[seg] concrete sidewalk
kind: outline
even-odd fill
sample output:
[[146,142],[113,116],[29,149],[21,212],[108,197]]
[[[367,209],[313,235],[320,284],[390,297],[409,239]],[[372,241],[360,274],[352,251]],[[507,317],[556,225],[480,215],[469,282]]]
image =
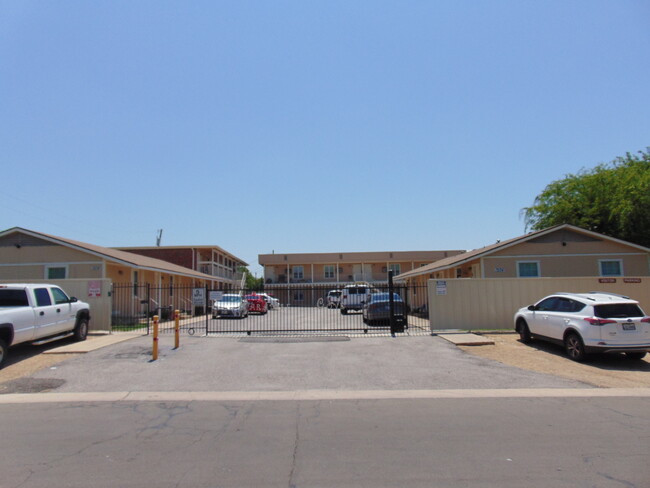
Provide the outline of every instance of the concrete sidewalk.
[[90,333],[85,341],[75,342],[41,352],[44,354],[64,354],[87,353],[108,346],[146,335],[142,333],[129,333],[109,334],[107,333],[95,334]]

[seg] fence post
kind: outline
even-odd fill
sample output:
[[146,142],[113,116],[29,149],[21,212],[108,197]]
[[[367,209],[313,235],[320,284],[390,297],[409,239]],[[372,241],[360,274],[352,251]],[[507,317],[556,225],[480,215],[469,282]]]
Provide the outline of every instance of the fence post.
[[389,315],[391,336],[395,337],[396,328],[394,312],[394,298],[393,293],[394,289],[393,282],[393,270],[391,269],[388,274],[388,282],[389,304]]
[[153,342],[152,361],[157,360],[158,356],[159,324],[159,316],[155,315],[153,318]]
[[180,340],[179,341],[180,316],[180,312],[179,310],[175,310],[174,316],[175,322],[175,349],[178,349]]
[[204,308],[205,314],[205,334],[206,338],[208,336],[210,315],[208,312],[209,296],[209,288],[207,284],[206,283],[205,290],[205,304]]

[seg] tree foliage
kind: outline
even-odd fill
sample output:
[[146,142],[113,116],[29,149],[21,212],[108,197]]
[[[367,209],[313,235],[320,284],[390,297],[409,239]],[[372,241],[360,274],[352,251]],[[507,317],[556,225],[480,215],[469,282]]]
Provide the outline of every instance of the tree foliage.
[[263,277],[256,278],[246,267],[242,266],[237,269],[245,276],[245,283],[244,285],[246,290],[255,291],[262,291],[264,287],[264,281]]
[[523,209],[527,229],[538,230],[561,224],[569,224],[648,247],[650,247],[650,147],[645,152],[639,151],[638,156],[627,153],[625,157],[620,157],[609,163],[603,163],[590,170],[582,170],[577,174],[569,174],[562,179],[551,182],[536,198],[533,205]]

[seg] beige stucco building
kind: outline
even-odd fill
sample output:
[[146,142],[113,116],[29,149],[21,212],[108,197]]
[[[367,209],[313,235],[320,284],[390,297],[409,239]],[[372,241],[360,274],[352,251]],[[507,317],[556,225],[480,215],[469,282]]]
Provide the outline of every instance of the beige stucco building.
[[397,279],[412,283],[424,284],[430,279],[483,278],[583,277],[600,277],[604,278],[650,276],[650,249],[644,247],[570,225],[564,224],[528,234],[482,248],[436,261],[423,267],[401,273]]
[[0,280],[6,281],[11,280],[24,282],[29,280],[54,279],[108,279],[115,283],[149,283],[157,286],[172,283],[176,285],[211,286],[219,282],[219,278],[162,260],[51,235],[16,227],[0,232]]
[[259,254],[259,263],[264,269],[265,288],[281,288],[291,284],[314,284],[335,285],[358,281],[373,282],[386,282],[389,270],[393,270],[394,276],[416,269],[435,261],[462,253],[462,250],[444,250],[440,251],[411,251],[377,252],[296,253],[292,254]]

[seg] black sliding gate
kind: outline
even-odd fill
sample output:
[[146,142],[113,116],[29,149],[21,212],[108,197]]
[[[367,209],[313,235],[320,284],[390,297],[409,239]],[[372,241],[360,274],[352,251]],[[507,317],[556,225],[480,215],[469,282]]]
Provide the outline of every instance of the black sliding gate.
[[[199,335],[381,335],[391,336],[395,334],[416,335],[430,335],[427,286],[406,286],[396,283],[393,288],[393,304],[388,300],[378,304],[379,314],[365,316],[362,310],[347,309],[339,303],[335,290],[343,292],[345,284],[336,289],[330,285],[293,284],[289,286],[269,288],[263,291],[233,289],[228,291],[212,290],[208,288],[173,287],[153,287],[148,285],[114,284],[112,291],[113,304],[112,319],[113,332],[136,331],[151,333],[154,315],[159,317],[160,333],[174,333],[175,311],[179,310],[179,326],[182,334]],[[368,292],[343,301],[349,303],[367,302],[369,294],[383,294],[385,298],[390,298],[389,283],[379,284],[368,284]],[[249,311],[235,317],[238,312],[222,314],[216,304],[231,301],[235,303],[239,297],[248,302]],[[254,305],[263,299],[267,305],[263,311]],[[394,313],[391,321],[390,316],[391,307]]]

